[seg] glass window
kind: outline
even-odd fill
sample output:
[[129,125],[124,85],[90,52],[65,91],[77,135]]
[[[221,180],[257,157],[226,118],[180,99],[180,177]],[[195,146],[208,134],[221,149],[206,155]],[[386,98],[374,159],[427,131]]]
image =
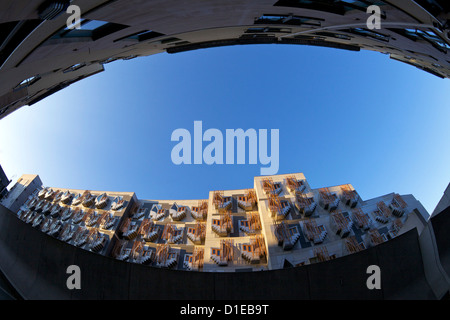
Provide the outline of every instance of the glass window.
[[124,25],[112,23],[104,21],[94,20],[90,20],[84,19],[81,23],[81,29],[70,29],[66,26],[51,39],[72,38],[91,38],[91,40],[96,40],[108,35],[116,32],[128,27]]
[[91,31],[96,29],[102,26],[107,24],[108,22],[103,21],[91,20],[84,20],[81,24],[81,29],[79,30],[89,30]]
[[374,32],[374,31],[362,28],[353,28],[349,30],[351,31],[350,32],[361,35],[373,38],[379,40],[388,42],[390,38],[390,36],[388,35],[384,35],[380,33]]
[[295,7],[323,11],[343,15],[347,12],[355,9],[359,10],[364,11],[371,5],[375,5],[382,6],[386,4],[385,2],[376,0],[280,0],[274,5],[277,6]]
[[33,84],[39,80],[40,80],[40,76],[35,76],[28,78],[24,80],[15,87],[14,90],[23,89],[21,88],[27,87]]
[[164,36],[164,34],[149,30],[144,30],[139,32],[131,34],[121,38],[114,40],[114,42],[123,40],[128,41],[140,41],[138,42],[144,41],[162,36]]

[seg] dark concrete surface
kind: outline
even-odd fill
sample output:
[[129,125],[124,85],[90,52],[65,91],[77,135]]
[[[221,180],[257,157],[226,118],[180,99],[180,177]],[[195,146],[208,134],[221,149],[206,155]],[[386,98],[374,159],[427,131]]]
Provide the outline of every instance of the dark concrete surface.
[[446,273],[450,275],[450,231],[450,207],[447,208],[436,214],[432,216],[430,220],[433,228],[439,255],[440,260],[443,267]]

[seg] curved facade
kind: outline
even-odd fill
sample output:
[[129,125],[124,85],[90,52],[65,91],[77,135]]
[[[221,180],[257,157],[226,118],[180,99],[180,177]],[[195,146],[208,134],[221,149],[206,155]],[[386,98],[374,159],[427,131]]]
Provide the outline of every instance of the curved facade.
[[[364,49],[388,54],[391,58],[410,64],[442,78],[450,77],[449,38],[449,3],[443,0],[361,0],[357,1],[343,0],[268,0],[254,1],[240,0],[207,2],[194,0],[182,4],[178,1],[78,0],[70,1],[17,0],[5,0],[0,5],[0,119],[24,105],[31,105],[75,82],[104,70],[104,65],[115,60],[125,60],[164,52],[173,53],[211,47],[244,44],[265,44],[269,43],[311,45],[358,51]],[[81,29],[67,29],[67,21],[71,16],[65,11],[69,4],[78,6],[81,11]],[[370,16],[366,10],[371,4],[380,7],[380,29],[372,29],[366,24]]]
[[277,270],[292,266],[304,266],[332,260],[357,253],[391,240],[412,229],[423,230],[429,215],[421,204],[411,195],[388,194],[364,201],[350,184],[313,189],[302,173],[254,177],[254,188],[248,189],[210,191],[207,199],[193,200],[150,200],[140,199],[133,193],[66,189],[36,186],[40,179],[35,175],[24,175],[14,187],[22,193],[12,192],[4,203],[13,203],[18,218],[36,229],[71,245],[101,255],[132,263],[175,270],[213,272],[243,272]]
[[[155,268],[121,261],[103,256],[69,245],[42,232],[25,223],[4,207],[0,207],[0,229],[9,231],[0,233],[0,268],[24,299],[129,299],[174,300],[240,300],[333,299],[436,299],[432,289],[428,283],[424,270],[420,244],[417,231],[412,230],[391,241],[353,255],[313,265],[261,272],[223,273],[176,271],[163,268]],[[381,290],[369,290],[366,285],[368,265],[378,265],[383,271]],[[69,290],[65,284],[69,276],[66,272],[67,267],[75,264],[81,268],[81,290]]]
[[[0,270],[24,299],[168,299],[172,300],[337,299],[442,299],[450,287],[442,254],[446,254],[445,240],[441,240],[448,214],[442,214],[436,236],[425,209],[410,195],[389,194],[363,201],[351,185],[312,189],[302,173],[296,174],[255,177],[253,189],[211,191],[207,200],[139,200],[134,193],[66,189],[36,186],[34,181],[41,181],[37,175],[23,175],[15,186],[22,193],[11,192],[9,196],[22,199],[20,209],[15,213],[1,206],[0,232]],[[81,290],[71,290],[65,285],[69,276],[66,270],[72,264],[81,268]],[[370,289],[367,284],[370,265],[381,269],[380,289]]]

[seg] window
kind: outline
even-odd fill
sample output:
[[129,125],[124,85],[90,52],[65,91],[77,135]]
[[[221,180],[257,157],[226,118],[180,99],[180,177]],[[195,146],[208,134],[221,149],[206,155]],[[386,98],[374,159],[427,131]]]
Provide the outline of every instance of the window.
[[245,31],[245,33],[290,33],[292,29],[288,28],[267,28],[261,27],[263,28],[259,28],[255,27],[257,28],[250,28]]
[[81,29],[79,30],[88,30],[92,31],[98,28],[107,24],[108,22],[103,21],[89,20],[83,20],[81,23]]
[[383,41],[388,42],[390,38],[390,36],[388,35],[386,35],[376,32],[375,31],[362,28],[351,28],[353,29],[349,29],[348,32],[363,36],[372,38],[374,39]]
[[375,5],[382,6],[387,4],[383,1],[373,0],[280,0],[273,6],[293,7],[309,9],[328,12],[343,15],[348,12],[356,9],[362,11],[366,12],[366,9],[371,5]]
[[190,42],[188,41],[182,41],[174,43],[174,45],[178,46],[190,44]]
[[276,24],[299,25],[304,25],[321,26],[321,21],[324,21],[324,19],[316,18],[305,17],[289,15],[283,15],[265,14],[256,19],[255,20],[254,24]]
[[77,70],[80,69],[86,65],[87,64],[81,63],[73,65],[68,68],[67,68],[62,72],[65,73],[72,72]]
[[0,110],[0,115],[4,114],[9,108],[10,107],[6,107]]
[[94,41],[119,31],[128,27],[129,26],[104,21],[83,19],[81,22],[81,29],[70,29],[66,26],[51,39],[59,39],[82,38],[86,38],[90,39]]
[[129,55],[131,56],[124,57],[123,60],[129,60],[134,59],[138,57],[138,55]]
[[99,62],[101,64],[107,64],[115,61],[121,58],[117,57],[111,57],[107,59]]
[[334,33],[330,32],[329,32],[321,31],[323,32],[318,32],[315,34],[322,36],[331,37],[344,40],[351,40],[351,37],[347,35]]
[[443,49],[440,51],[446,52],[446,49],[450,49],[450,45],[448,44],[440,38],[437,34],[430,30],[426,31],[419,30],[415,30],[416,34],[417,34],[422,38],[429,42],[438,49]]
[[14,90],[19,90],[23,88],[27,87],[35,83],[41,79],[40,76],[37,75],[24,80],[15,87]]
[[165,44],[177,41],[180,41],[181,39],[173,37],[169,38],[168,38],[161,40],[161,44]]
[[121,41],[136,41],[140,42],[148,40],[159,37],[164,36],[164,34],[153,31],[146,30],[142,30],[142,31],[134,33],[124,37],[114,40],[114,42]]
[[435,16],[442,12],[446,12],[450,11],[450,3],[446,0],[415,0],[415,3],[416,2],[425,9],[431,14]]
[[445,53],[450,49],[450,45],[440,38],[436,33],[431,30],[424,31],[417,29],[396,29],[392,28],[391,31],[395,32],[404,36],[414,41],[425,40],[431,44],[437,49]]

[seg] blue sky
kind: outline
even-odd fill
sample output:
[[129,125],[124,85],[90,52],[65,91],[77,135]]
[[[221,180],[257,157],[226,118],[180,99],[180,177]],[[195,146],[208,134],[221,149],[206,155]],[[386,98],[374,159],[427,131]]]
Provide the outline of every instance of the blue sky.
[[112,191],[134,191],[141,199],[205,199],[210,191],[253,187],[253,176],[259,176],[261,165],[174,165],[171,160],[171,150],[177,143],[171,141],[171,133],[178,128],[188,129],[193,134],[194,121],[203,121],[203,129],[216,128],[225,133],[225,129],[280,129],[280,174],[303,172],[313,188],[351,183],[364,200],[392,192],[414,195],[431,214],[450,180],[450,128],[447,123],[450,116],[450,83],[376,52],[352,52],[328,48],[287,45],[250,45],[199,50],[172,55],[162,54],[125,61],[117,61],[105,66],[106,71],[75,84],[30,107],[24,107],[0,121],[0,162],[9,178],[16,180],[23,173],[38,173],[44,184],[56,187]]

